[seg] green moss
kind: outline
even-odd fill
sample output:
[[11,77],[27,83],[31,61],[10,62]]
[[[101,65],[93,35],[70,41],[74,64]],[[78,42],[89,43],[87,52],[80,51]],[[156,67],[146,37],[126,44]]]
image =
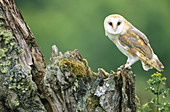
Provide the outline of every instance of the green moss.
[[10,56],[8,56],[7,59],[9,60],[13,57]]
[[86,60],[87,59],[78,59],[81,57],[77,57],[80,55],[77,52],[73,51],[72,53],[68,55],[60,56],[57,57],[55,62],[53,63],[56,64],[58,63],[59,64],[59,68],[60,67],[64,70],[68,71],[72,71],[70,72],[72,73],[74,77],[80,76],[84,78],[96,79],[96,73],[92,72],[90,68],[89,66],[88,68],[88,64]]
[[6,56],[4,49],[0,49],[0,59]]
[[25,89],[24,91],[23,89],[22,93],[26,93]]
[[17,101],[13,100],[12,103],[15,107],[19,106],[20,102],[19,104],[19,101]]
[[[32,81],[32,78],[31,71],[25,68],[25,66],[23,65],[18,64],[18,55],[23,55],[24,53],[24,52],[21,47],[17,44],[15,38],[10,30],[6,30],[2,22],[0,22],[0,78],[3,77],[2,80],[2,88],[8,88],[5,94],[7,94],[7,98],[4,98],[4,100],[8,100],[6,105],[10,105],[9,108],[10,109],[12,110],[17,108],[19,105],[21,109],[29,106],[31,108],[28,110],[32,110],[36,111],[36,109],[42,110],[45,111],[43,105],[33,101],[32,98],[36,95],[37,87],[35,83],[35,82]],[[15,96],[15,94],[17,99],[11,98],[11,97]],[[10,91],[11,96],[7,93]],[[10,100],[7,99],[9,98]]]
[[11,62],[12,63],[16,63],[16,61],[18,58],[18,54],[23,54],[23,50],[16,44],[15,43],[15,39],[13,35],[10,30],[7,30],[3,28],[3,24],[4,23],[0,22],[0,44],[1,44],[0,48],[1,46],[0,51],[0,73],[6,74],[7,72],[8,74],[9,69],[12,68]]
[[99,100],[97,96],[91,95],[92,96],[88,97],[86,102],[87,104],[87,108],[89,112],[94,112],[95,108],[99,105]]
[[87,75],[86,71],[85,67],[86,68],[83,62],[82,62],[78,60],[73,60],[63,59],[59,62],[59,66],[67,66],[71,72],[71,74],[72,72],[75,77],[78,75],[80,75],[84,77]]
[[1,69],[2,74],[3,73],[7,73],[8,71],[8,67],[4,67],[6,68]]
[[25,69],[23,65],[18,65],[20,64],[16,65],[9,71],[10,78],[9,76],[8,84],[8,88],[11,90],[15,91],[19,96],[23,96],[24,95],[29,96],[34,93],[36,93],[34,92],[38,89],[37,88],[36,84],[32,81],[32,77],[30,71],[29,71],[26,69]]
[[24,55],[24,51],[21,49],[19,51],[18,49],[18,53],[21,55]]
[[22,88],[20,84],[19,86],[18,84],[17,89],[21,89]]
[[79,86],[78,84],[78,80],[75,80],[74,83],[74,87],[73,88],[75,92],[76,90]]

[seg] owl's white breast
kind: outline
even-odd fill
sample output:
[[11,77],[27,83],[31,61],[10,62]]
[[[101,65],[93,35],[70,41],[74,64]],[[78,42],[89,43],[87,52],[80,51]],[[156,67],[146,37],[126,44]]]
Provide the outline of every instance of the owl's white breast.
[[134,58],[133,57],[123,45],[122,46],[118,40],[119,35],[118,37],[118,35],[108,35],[109,39],[112,40],[119,50],[125,55],[130,58]]

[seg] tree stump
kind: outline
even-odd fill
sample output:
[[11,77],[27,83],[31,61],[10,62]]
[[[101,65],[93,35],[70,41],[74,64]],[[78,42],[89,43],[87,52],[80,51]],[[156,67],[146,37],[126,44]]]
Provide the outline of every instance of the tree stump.
[[59,52],[56,46],[52,46],[52,55],[50,59],[51,63],[50,65],[46,66],[45,61],[43,55],[40,50],[34,39],[34,37],[30,30],[28,26],[25,22],[20,12],[17,8],[15,4],[14,0],[0,0],[0,68],[0,112],[80,112],[136,112],[137,106],[137,102],[135,96],[135,74],[130,70],[120,68],[117,72],[112,71],[108,73],[101,68],[98,69],[98,73],[93,72],[88,65],[87,61],[85,60],[77,50],[72,51],[68,51],[63,54]]

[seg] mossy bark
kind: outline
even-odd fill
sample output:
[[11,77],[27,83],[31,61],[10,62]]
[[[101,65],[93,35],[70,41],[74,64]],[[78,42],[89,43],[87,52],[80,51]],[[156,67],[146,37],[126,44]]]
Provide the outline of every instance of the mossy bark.
[[132,73],[132,71],[125,69],[120,69],[116,72],[111,71],[110,73],[105,72],[102,68],[98,68],[98,73],[93,72],[88,65],[87,61],[81,56],[77,50],[67,52],[63,54],[59,52],[56,46],[52,46],[51,64],[46,67],[43,55],[40,50],[34,39],[34,37],[29,28],[25,22],[21,14],[17,9],[14,0],[0,0],[0,45],[0,108],[0,112],[13,112],[11,111],[23,112],[76,112],[80,111],[85,112],[124,112],[128,111],[131,112],[135,112],[137,107],[135,96],[135,74]]

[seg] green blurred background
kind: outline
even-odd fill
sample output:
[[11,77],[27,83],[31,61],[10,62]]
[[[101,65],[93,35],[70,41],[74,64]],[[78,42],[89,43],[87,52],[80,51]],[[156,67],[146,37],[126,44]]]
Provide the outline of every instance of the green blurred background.
[[[36,41],[40,47],[48,65],[51,54],[51,46],[55,44],[61,52],[65,52],[71,50],[78,49],[82,56],[87,59],[89,65],[93,71],[97,72],[97,68],[104,68],[108,72],[113,69],[115,71],[120,66],[125,63],[127,58],[120,52],[117,48],[105,35],[104,31],[103,22],[106,16],[117,13],[123,16],[131,23],[137,28],[145,34],[146,34],[154,51],[165,66],[164,73],[162,74],[168,78],[167,82],[167,86],[170,87],[170,0],[117,0],[56,0],[16,0],[17,6],[21,12],[26,22],[30,27],[32,31],[36,38]],[[157,71],[154,69],[147,72],[143,70],[140,61],[139,61],[132,66],[133,71],[136,75],[136,92],[142,103],[144,103],[148,101],[152,98],[152,94],[149,92],[145,92],[143,89],[149,85],[145,82],[150,78],[150,75]]]

